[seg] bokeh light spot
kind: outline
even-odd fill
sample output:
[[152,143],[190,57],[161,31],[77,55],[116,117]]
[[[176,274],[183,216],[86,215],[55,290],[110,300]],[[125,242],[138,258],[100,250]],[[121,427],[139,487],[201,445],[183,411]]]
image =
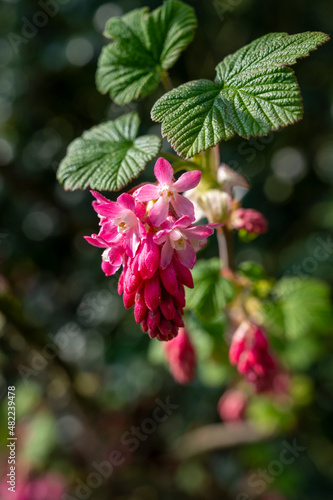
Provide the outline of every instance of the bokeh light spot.
[[74,38],[69,41],[66,48],[66,57],[70,63],[76,66],[84,66],[92,59],[94,52],[93,46],[92,46],[91,42],[84,38],[78,37],[79,38]]
[[107,3],[100,6],[95,13],[93,20],[93,24],[96,30],[97,31],[102,33],[104,31],[106,23],[111,17],[120,16],[123,14],[122,8],[118,5],[114,3]]
[[304,155],[298,150],[292,147],[286,147],[277,151],[273,156],[271,163],[272,169],[274,172],[275,176],[281,179],[288,180],[295,182],[299,181],[306,175],[307,171],[307,166],[306,161]]

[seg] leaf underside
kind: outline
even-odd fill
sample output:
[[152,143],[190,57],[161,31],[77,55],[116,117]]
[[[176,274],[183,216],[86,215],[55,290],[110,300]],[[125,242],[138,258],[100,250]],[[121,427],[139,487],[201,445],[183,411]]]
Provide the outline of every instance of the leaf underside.
[[152,135],[137,137],[140,120],[137,113],[130,113],[115,120],[104,123],[84,132],[81,137],[76,139],[69,145],[66,156],[62,161],[57,172],[57,177],[67,190],[84,189],[89,187],[93,189],[115,191],[124,187],[144,170],[146,163],[153,159],[159,152],[161,145],[161,141],[159,137]]
[[252,136],[264,136],[270,132],[299,121],[303,115],[301,95],[293,70],[287,66],[295,64],[298,58],[305,57],[313,50],[330,38],[322,32],[308,32],[294,35],[283,33],[271,33],[256,40],[226,58],[217,65],[215,82],[203,79],[186,83],[162,96],[154,105],[151,115],[153,120],[162,123],[162,135],[167,138],[177,152],[185,158],[189,158],[200,152],[216,145],[222,140],[228,140],[236,134],[247,139]]
[[104,48],[99,59],[96,80],[98,90],[104,94],[109,92],[112,99],[119,105],[123,105],[153,92],[157,87],[164,72],[174,64],[181,53],[188,45],[192,41],[197,23],[194,11],[191,7],[177,0],[168,0],[162,6],[150,13],[147,8],[137,9],[121,17],[111,18],[107,24],[105,34],[114,41]]

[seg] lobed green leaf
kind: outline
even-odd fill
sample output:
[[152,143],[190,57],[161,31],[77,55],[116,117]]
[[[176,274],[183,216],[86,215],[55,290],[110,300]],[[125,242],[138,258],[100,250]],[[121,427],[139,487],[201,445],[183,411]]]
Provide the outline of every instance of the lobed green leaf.
[[187,308],[192,309],[200,320],[207,321],[211,321],[219,315],[227,303],[231,301],[234,295],[234,288],[231,282],[221,276],[220,269],[220,262],[218,258],[213,258],[209,260],[200,260],[194,267],[193,272],[194,288],[187,290],[186,294]]
[[150,13],[147,8],[137,9],[121,17],[112,17],[107,24],[105,34],[114,41],[104,48],[100,57],[96,77],[97,89],[104,94],[109,92],[112,99],[119,105],[124,105],[131,101],[150,94],[156,89],[163,75],[176,61],[181,53],[188,45],[192,41],[197,23],[194,11],[191,7],[177,0],[168,0],[162,6]]
[[130,113],[115,120],[104,123],[84,132],[82,136],[74,140],[69,146],[65,157],[60,164],[57,174],[58,180],[69,190],[92,188],[92,189],[117,191],[122,188],[139,175],[144,169],[147,163],[157,155],[161,146],[161,139],[153,135],[137,137],[140,121],[138,113]]
[[332,312],[330,302],[330,290],[327,284],[314,279],[289,278],[284,278],[277,283],[274,289],[274,293],[275,305],[267,308],[268,321],[280,329],[284,331],[286,336],[291,339],[295,339],[301,337],[314,333],[324,333],[331,329],[332,321]]
[[296,63],[297,58],[305,57],[318,46],[328,40],[329,36],[319,32],[308,32],[294,35],[283,33],[272,33],[259,38],[235,53],[226,57],[216,68],[216,81],[200,80],[189,82],[167,93],[156,102],[151,112],[152,120],[162,123],[162,135],[168,138],[174,148],[181,156],[188,158],[217,144],[222,140],[228,140],[237,134],[247,139],[251,136],[263,136],[270,132],[299,121],[303,115],[303,110],[301,96],[296,78],[292,69],[286,66]]

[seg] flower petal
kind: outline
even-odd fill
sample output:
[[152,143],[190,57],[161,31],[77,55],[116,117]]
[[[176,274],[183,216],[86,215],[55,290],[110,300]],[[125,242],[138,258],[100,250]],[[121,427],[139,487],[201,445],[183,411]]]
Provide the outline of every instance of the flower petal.
[[92,204],[95,211],[100,215],[106,217],[114,218],[115,217],[124,210],[118,203],[114,202],[110,202],[102,204],[101,205],[98,201],[94,201]]
[[154,172],[155,176],[160,184],[170,184],[172,183],[173,175],[174,174],[173,169],[171,165],[168,161],[163,158],[158,158],[158,160],[157,160],[154,168]]
[[200,240],[205,239],[209,236],[213,234],[214,230],[214,229],[207,226],[201,225],[197,226],[194,226],[190,228],[186,228],[182,229],[182,233],[186,236],[187,239],[192,240]]
[[187,242],[186,248],[182,250],[176,250],[177,255],[179,260],[183,266],[184,266],[191,269],[193,268],[196,261],[196,253],[194,249],[191,244]]
[[94,246],[101,248],[105,248],[108,247],[108,244],[101,238],[97,235],[96,234],[92,234],[90,238],[89,236],[84,236],[84,239],[89,243]]
[[155,200],[159,198],[159,190],[157,186],[153,184],[146,184],[135,191],[134,190],[133,196],[138,200],[144,202]]
[[171,202],[173,207],[175,210],[178,216],[181,217],[184,215],[188,215],[190,217],[191,221],[195,221],[194,211],[194,207],[191,201],[184,197],[185,196],[180,195],[177,193],[175,193],[174,198]]
[[187,228],[191,223],[192,222],[189,216],[185,215],[181,217],[173,224],[173,228],[179,227],[180,228]]
[[187,172],[181,175],[177,181],[173,184],[173,187],[177,189],[178,192],[181,192],[192,189],[198,185],[201,179],[201,173],[198,169],[198,171],[193,171]]
[[159,198],[157,202],[153,205],[149,212],[149,218],[152,224],[156,227],[160,226],[166,219],[168,216],[169,208],[169,204],[164,202],[162,198]]
[[128,232],[126,233],[125,246],[126,252],[129,257],[132,258],[134,257],[139,246],[141,241],[136,228],[130,228]]
[[167,238],[170,231],[170,229],[164,229],[159,231],[154,235],[153,239],[155,243],[159,245],[166,241]]
[[106,222],[106,223],[102,225],[99,235],[102,238],[107,242],[109,243],[113,241],[119,235],[117,227],[111,222]]
[[110,276],[116,273],[120,266],[121,265],[115,265],[111,264],[107,261],[102,260],[102,264],[101,265],[102,269],[106,276]]
[[170,263],[172,259],[173,253],[173,249],[169,241],[169,239],[167,239],[162,248],[161,254],[160,267],[163,269],[165,269]]
[[123,247],[117,245],[117,246],[111,246],[108,252],[108,260],[115,266],[121,267],[120,266],[122,263],[124,251]]
[[135,202],[133,197],[127,193],[123,193],[117,198],[117,202],[123,207],[130,210],[135,211]]
[[104,203],[110,203],[110,200],[109,200],[96,191],[92,190],[91,189],[91,194],[99,201],[97,202]]

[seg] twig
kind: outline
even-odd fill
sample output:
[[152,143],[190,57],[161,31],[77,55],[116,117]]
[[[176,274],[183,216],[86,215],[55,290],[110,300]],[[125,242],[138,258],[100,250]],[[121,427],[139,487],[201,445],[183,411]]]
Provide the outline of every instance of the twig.
[[177,441],[170,451],[170,454],[181,460],[185,460],[197,455],[214,450],[228,448],[270,439],[276,435],[274,431],[260,430],[256,429],[248,422],[238,422],[240,423],[220,424],[213,424],[201,427],[186,434]]

